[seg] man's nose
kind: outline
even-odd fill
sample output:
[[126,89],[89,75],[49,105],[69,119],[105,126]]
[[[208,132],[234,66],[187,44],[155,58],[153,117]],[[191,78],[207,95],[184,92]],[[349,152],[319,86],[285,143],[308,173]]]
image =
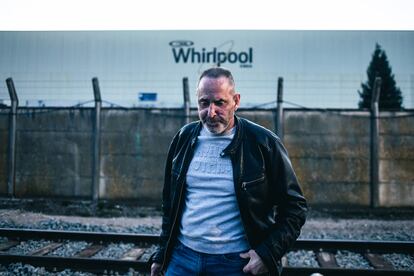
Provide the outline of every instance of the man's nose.
[[210,117],[214,117],[216,114],[215,106],[214,103],[212,103],[209,105],[208,112],[208,116]]

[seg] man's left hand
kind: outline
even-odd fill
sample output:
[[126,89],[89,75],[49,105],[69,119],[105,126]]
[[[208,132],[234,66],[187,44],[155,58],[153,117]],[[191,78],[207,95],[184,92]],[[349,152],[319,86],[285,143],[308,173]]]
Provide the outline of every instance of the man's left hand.
[[243,272],[246,273],[250,273],[254,275],[257,275],[268,272],[268,270],[266,266],[263,262],[259,255],[253,250],[252,249],[248,251],[248,252],[240,254],[240,257],[245,259],[249,258],[250,259],[247,265],[243,268]]

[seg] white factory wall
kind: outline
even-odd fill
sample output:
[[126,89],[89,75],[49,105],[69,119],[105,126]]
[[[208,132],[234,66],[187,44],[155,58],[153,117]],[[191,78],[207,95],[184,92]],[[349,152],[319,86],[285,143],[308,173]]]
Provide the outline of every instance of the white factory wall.
[[[93,100],[91,77],[99,77],[104,106],[112,103],[127,107],[143,105],[177,107],[182,106],[182,77],[189,77],[192,105],[195,106],[194,93],[197,77],[202,70],[211,66],[215,62],[197,62],[197,53],[193,63],[189,55],[187,62],[175,60],[173,49],[178,53],[193,50],[206,57],[209,52],[228,54],[232,52],[232,58],[238,56],[242,59],[233,63],[225,62],[220,65],[233,70],[238,91],[242,94],[242,107],[257,106],[270,107],[276,96],[277,80],[279,76],[284,78],[284,100],[307,107],[356,108],[359,99],[358,92],[361,82],[366,82],[366,71],[376,44],[380,44],[386,52],[398,85],[402,89],[405,108],[414,108],[414,32],[399,31],[101,31],[43,32],[0,32],[0,102],[8,104],[8,93],[4,80],[10,76],[14,80],[21,106],[69,106]],[[139,102],[138,95],[143,92],[157,93],[157,102]]]

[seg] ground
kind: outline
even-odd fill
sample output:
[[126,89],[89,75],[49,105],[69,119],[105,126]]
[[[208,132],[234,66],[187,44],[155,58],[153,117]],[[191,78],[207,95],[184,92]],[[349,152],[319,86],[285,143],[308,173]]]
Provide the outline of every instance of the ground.
[[[26,225],[35,227],[45,221],[57,221],[66,222],[70,224],[101,225],[115,229],[120,228],[127,228],[132,229],[138,226],[144,226],[144,229],[153,229],[157,232],[161,227],[161,213],[157,207],[138,207],[139,203],[132,201],[117,202],[111,201],[101,201],[97,203],[92,201],[39,199],[13,199],[3,198],[0,202],[0,222],[5,222],[10,225]],[[301,238],[350,239],[414,240],[414,233],[411,233],[414,228],[414,208],[380,208],[372,209],[368,207],[311,207],[306,224],[302,230]]]

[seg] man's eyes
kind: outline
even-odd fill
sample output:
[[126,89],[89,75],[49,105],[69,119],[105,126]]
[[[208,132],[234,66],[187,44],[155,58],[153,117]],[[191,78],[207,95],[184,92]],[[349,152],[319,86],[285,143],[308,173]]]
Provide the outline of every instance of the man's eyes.
[[207,101],[199,101],[199,105],[202,106],[208,106],[209,104],[209,102]]
[[[220,100],[212,102],[214,103],[214,105],[218,106],[222,106],[226,103],[225,102],[224,100]],[[201,106],[209,106],[210,104],[210,102],[209,101],[201,100],[199,102],[200,107]]]

